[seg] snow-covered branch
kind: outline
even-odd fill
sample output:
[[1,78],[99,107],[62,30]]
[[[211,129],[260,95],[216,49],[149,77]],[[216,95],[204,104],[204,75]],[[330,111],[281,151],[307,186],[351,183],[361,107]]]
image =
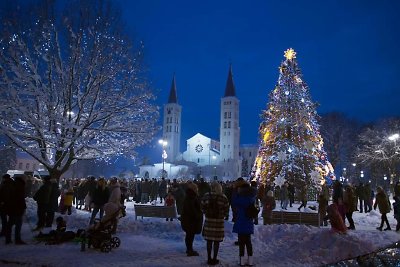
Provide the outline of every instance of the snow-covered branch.
[[[18,11],[25,17],[3,17],[3,29],[0,38],[0,132],[6,135],[16,146],[25,151],[49,169],[61,173],[67,170],[73,159],[105,158],[116,155],[133,153],[135,148],[148,142],[157,130],[158,108],[154,104],[154,96],[145,80],[141,61],[142,55],[142,44],[135,46],[124,33],[118,14],[108,1],[70,1],[59,3],[39,0],[37,6],[27,8],[26,12]],[[59,9],[60,5],[65,5],[60,13]]]

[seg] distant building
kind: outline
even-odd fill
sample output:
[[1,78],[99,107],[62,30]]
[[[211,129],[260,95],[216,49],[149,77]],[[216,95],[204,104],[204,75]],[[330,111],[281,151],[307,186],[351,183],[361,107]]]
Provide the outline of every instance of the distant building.
[[[233,79],[232,68],[230,65],[224,95],[221,99],[219,140],[214,140],[199,133],[186,140],[186,150],[180,153],[181,123],[182,108],[178,103],[175,74],[172,81],[168,102],[164,107],[163,130],[163,140],[167,142],[165,148],[164,177],[169,178],[192,178],[205,177],[210,179],[229,180],[234,180],[242,176],[249,176],[257,154],[258,146],[254,145],[250,145],[240,146],[239,100],[236,96],[236,92]],[[144,165],[140,167],[140,177],[155,178],[163,177],[163,163],[158,163],[151,165]]]
[[43,167],[42,166],[39,162],[26,153],[24,152],[17,152],[16,155],[16,162],[14,168],[15,170],[28,171],[36,171]]

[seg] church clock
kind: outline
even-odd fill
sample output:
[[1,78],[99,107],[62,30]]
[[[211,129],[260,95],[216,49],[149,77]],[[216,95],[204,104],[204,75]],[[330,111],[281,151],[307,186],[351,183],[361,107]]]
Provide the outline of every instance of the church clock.
[[199,144],[199,145],[196,146],[195,149],[196,152],[199,153],[203,151],[203,146]]

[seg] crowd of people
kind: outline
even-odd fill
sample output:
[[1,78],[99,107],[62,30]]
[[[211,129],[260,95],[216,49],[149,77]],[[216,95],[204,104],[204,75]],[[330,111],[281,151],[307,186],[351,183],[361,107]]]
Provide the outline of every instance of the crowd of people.
[[[42,181],[21,175],[13,177],[5,173],[0,186],[0,209],[2,225],[0,236],[5,236],[7,245],[12,242],[12,229],[15,225],[14,235],[15,244],[26,244],[21,238],[21,228],[26,207],[25,198],[30,196],[37,202],[37,223],[34,229],[39,231],[47,227],[52,227],[56,212],[71,215],[74,207],[91,213],[88,227],[95,225],[96,217],[101,220],[123,207],[126,201],[144,204],[163,204],[167,206],[176,206],[178,217],[185,235],[186,256],[198,256],[199,254],[193,247],[194,236],[201,233],[206,241],[208,265],[215,265],[219,263],[218,254],[225,231],[225,221],[232,217],[233,232],[238,234],[239,258],[239,265],[253,266],[253,252],[251,236],[254,232],[254,225],[258,224],[258,216],[249,216],[249,206],[262,206],[261,216],[264,225],[272,224],[272,212],[279,202],[281,211],[292,207],[296,199],[300,204],[297,210],[306,209],[311,194],[305,183],[295,185],[287,180],[282,186],[245,181],[242,177],[234,181],[221,182],[215,181],[208,183],[203,179],[191,181],[181,181],[165,179],[135,179],[131,180],[112,178],[107,180],[102,177],[97,178],[90,176],[84,179],[63,179],[59,181],[46,176]],[[357,228],[352,217],[354,212],[369,212],[377,207],[381,215],[381,222],[377,229],[381,231],[392,230],[386,216],[392,208],[387,193],[380,187],[376,187],[376,195],[368,183],[355,186],[334,181],[329,188],[325,183],[319,191],[312,193],[319,206],[309,208],[318,209],[321,226],[327,226],[329,221],[333,230],[340,233]],[[393,190],[393,202],[394,215],[397,221],[396,231],[400,231],[400,184],[396,183]],[[62,225],[62,217],[57,217],[57,230],[67,228],[58,226]],[[112,232],[116,233],[118,220],[113,220]],[[165,218],[171,222],[174,218]],[[39,236],[44,236],[40,231]]]

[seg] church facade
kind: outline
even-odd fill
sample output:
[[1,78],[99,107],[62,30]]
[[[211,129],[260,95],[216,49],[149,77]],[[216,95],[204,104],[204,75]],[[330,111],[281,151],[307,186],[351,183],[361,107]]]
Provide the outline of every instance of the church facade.
[[159,163],[152,165],[144,165],[140,167],[140,176],[150,178],[157,178],[161,177],[170,178],[197,178],[202,177],[207,179],[230,180],[234,180],[242,176],[247,176],[250,174],[258,149],[257,145],[240,145],[239,99],[236,96],[236,91],[233,79],[232,68],[230,65],[224,95],[221,99],[220,114],[220,123],[219,134],[220,140],[214,140],[199,133],[186,140],[186,148],[182,153],[180,149],[181,131],[181,120],[182,108],[178,103],[175,75],[174,75],[171,86],[168,103],[164,105],[163,126],[163,141],[165,141],[164,152],[165,157],[164,168]]

